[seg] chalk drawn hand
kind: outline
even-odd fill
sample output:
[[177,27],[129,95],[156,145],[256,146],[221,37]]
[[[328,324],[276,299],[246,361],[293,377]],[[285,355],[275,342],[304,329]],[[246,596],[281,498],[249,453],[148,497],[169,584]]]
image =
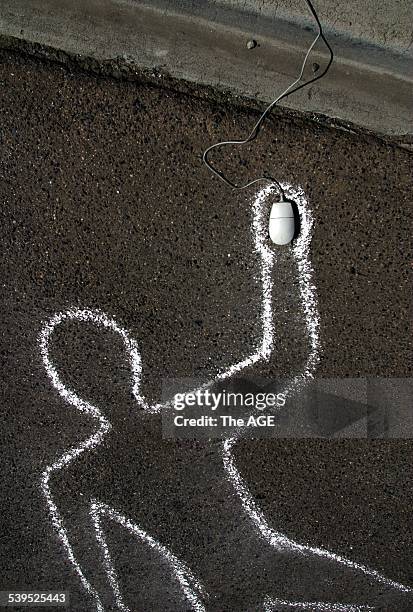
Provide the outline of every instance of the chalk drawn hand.
[[[376,601],[376,589],[390,589],[404,596],[410,589],[383,576],[379,572],[323,549],[293,541],[271,526],[250,493],[237,467],[234,452],[238,438],[191,447],[159,442],[159,434],[148,435],[160,412],[169,408],[164,404],[150,404],[142,394],[141,381],[145,374],[138,345],[131,335],[112,318],[97,310],[77,309],[57,314],[44,324],[39,339],[42,359],[51,384],[65,402],[89,418],[94,430],[85,440],[69,449],[42,473],[41,485],[53,525],[68,558],[92,602],[90,609],[141,610],[140,603],[129,601],[126,572],[115,569],[129,560],[115,558],[111,551],[114,541],[126,536],[140,552],[139,558],[152,557],[151,570],[159,577],[158,586],[144,599],[146,609],[175,610],[257,610],[279,605],[317,609],[315,603],[305,603],[304,595],[310,591],[319,602],[329,600],[329,592],[340,593],[347,611],[358,604],[346,603],[346,595],[363,605],[368,605],[370,596]],[[125,428],[102,408],[78,395],[65,384],[51,358],[50,343],[55,330],[64,324],[91,324],[98,333],[113,334],[122,345],[123,357],[129,365],[132,397],[137,409]],[[262,300],[258,308],[263,333],[252,354],[216,374],[214,381],[226,380],[270,357],[274,349],[272,290],[273,252],[267,247],[264,203],[271,189],[265,189],[256,199],[253,206],[252,230],[254,246],[260,258]],[[301,236],[292,248],[297,264],[301,297],[309,348],[307,361],[285,392],[292,394],[313,376],[319,357],[319,319],[308,254],[312,222],[303,192],[286,185],[284,190],[299,204],[302,221]],[[124,444],[125,435],[133,436],[147,460],[136,467]],[[241,578],[250,584],[250,599],[236,592]],[[73,491],[70,508],[62,499],[61,490]],[[132,507],[123,508],[126,490],[134,495]],[[119,456],[118,464],[112,468],[104,459],[106,454],[112,458]],[[150,575],[138,585],[147,591]],[[280,593],[279,575],[288,576]],[[357,589],[349,588],[356,575],[358,583]]]

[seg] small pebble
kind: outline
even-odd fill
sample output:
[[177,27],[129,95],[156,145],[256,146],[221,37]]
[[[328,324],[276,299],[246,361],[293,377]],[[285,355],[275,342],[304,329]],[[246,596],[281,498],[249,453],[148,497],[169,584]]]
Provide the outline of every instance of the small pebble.
[[257,45],[257,44],[256,40],[252,40],[254,39],[247,41],[247,47],[248,49],[252,49],[256,47]]

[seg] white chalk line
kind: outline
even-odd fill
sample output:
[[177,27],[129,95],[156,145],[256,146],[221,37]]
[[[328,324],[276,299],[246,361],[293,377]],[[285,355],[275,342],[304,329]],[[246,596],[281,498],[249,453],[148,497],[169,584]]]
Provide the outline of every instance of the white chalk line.
[[[98,446],[112,426],[98,408],[83,400],[63,384],[49,356],[49,342],[54,329],[64,321],[86,322],[111,330],[121,336],[129,361],[132,373],[132,392],[138,404],[146,411],[156,413],[171,406],[171,402],[150,405],[142,395],[140,389],[142,374],[142,364],[136,341],[111,318],[98,310],[82,309],[72,309],[57,314],[44,324],[39,337],[39,344],[45,370],[52,384],[64,401],[95,419],[99,425],[99,429],[82,443],[66,452],[42,473],[41,487],[47,503],[54,528],[84,588],[95,600],[97,611],[101,612],[103,608],[99,595],[86,578],[74,554],[62,519],[54,502],[49,485],[51,475],[65,467],[84,452]],[[273,349],[272,286],[271,272],[275,257],[266,244],[266,226],[263,219],[263,203],[271,191],[271,186],[260,191],[254,203],[252,225],[255,248],[261,259],[262,301],[261,317],[262,340],[253,354],[217,374],[214,380],[226,379],[261,360],[268,360]],[[312,271],[308,256],[308,249],[311,238],[312,219],[302,191],[285,184],[284,189],[292,199],[296,200],[302,216],[301,235],[293,249],[300,275],[300,290],[310,341],[310,353],[304,373],[295,378],[287,390],[288,394],[294,391],[310,377],[319,359],[319,341],[318,334],[319,320],[314,288],[311,283]],[[235,465],[230,451],[237,439],[226,440],[223,449],[224,467],[242,502],[244,509],[262,533],[271,534],[271,539],[276,533],[276,540],[282,538],[287,547],[314,552],[323,556],[327,553],[333,561],[342,558],[318,549],[302,546],[271,530],[252,498]],[[392,581],[386,581],[404,590],[410,589]],[[164,548],[158,543],[160,555],[164,555]],[[383,578],[376,572],[370,571],[370,575]],[[199,389],[214,383],[209,381]],[[353,568],[365,568],[352,563]]]
[[92,499],[90,512],[94,523],[98,541],[102,549],[106,571],[115,596],[116,602],[119,608],[123,612],[130,612],[130,609],[124,604],[120,590],[116,572],[113,565],[101,525],[101,517],[104,516],[116,522],[125,528],[135,537],[142,541],[159,554],[167,561],[173,574],[180,586],[186,598],[195,612],[205,612],[205,608],[198,595],[206,596],[205,589],[195,577],[189,567],[177,558],[171,551],[161,544],[139,527],[124,516],[107,505]]
[[274,599],[267,597],[264,603],[264,612],[276,612],[279,606],[286,607],[292,609],[304,610],[308,612],[362,612],[370,610],[374,610],[374,608],[370,606],[363,606],[348,604],[341,604],[325,602],[295,602],[279,599]]
[[116,570],[112,562],[110,554],[102,528],[101,523],[101,517],[104,513],[104,509],[100,503],[93,499],[92,498],[90,508],[90,513],[95,529],[96,538],[101,548],[103,556],[105,570],[118,607],[123,612],[130,612],[129,607],[125,605],[120,589]]

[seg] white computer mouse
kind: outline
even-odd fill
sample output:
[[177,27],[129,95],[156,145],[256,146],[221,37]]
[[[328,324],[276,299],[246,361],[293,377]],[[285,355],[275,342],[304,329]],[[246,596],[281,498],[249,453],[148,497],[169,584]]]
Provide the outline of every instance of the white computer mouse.
[[273,204],[270,212],[269,229],[269,235],[272,242],[278,245],[286,245],[293,239],[295,232],[295,218],[293,209],[291,203],[287,201],[281,201]]

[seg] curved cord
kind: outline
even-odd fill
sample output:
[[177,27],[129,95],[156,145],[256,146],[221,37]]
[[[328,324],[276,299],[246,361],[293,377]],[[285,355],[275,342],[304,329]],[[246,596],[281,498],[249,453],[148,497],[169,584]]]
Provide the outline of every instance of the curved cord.
[[[248,137],[244,140],[236,140],[219,142],[211,146],[204,151],[202,159],[205,164],[210,171],[229,186],[234,189],[244,189],[258,182],[263,181],[269,182],[276,185],[280,192],[282,201],[285,195],[281,185],[276,179],[268,176],[263,176],[253,180],[243,185],[237,185],[226,177],[223,173],[212,166],[208,159],[209,152],[214,149],[222,146],[231,145],[242,145],[246,144],[252,140],[258,135],[261,124],[277,103],[287,96],[312,83],[320,79],[326,74],[330,67],[333,60],[333,52],[329,44],[324,35],[320,21],[316,12],[310,0],[305,0],[316,22],[318,28],[318,32],[316,37],[311,44],[306,53],[298,78],[266,108],[254,126]],[[299,84],[301,80],[310,54],[316,44],[320,39],[324,42],[329,52],[329,60],[324,70],[318,75],[303,83]]]

